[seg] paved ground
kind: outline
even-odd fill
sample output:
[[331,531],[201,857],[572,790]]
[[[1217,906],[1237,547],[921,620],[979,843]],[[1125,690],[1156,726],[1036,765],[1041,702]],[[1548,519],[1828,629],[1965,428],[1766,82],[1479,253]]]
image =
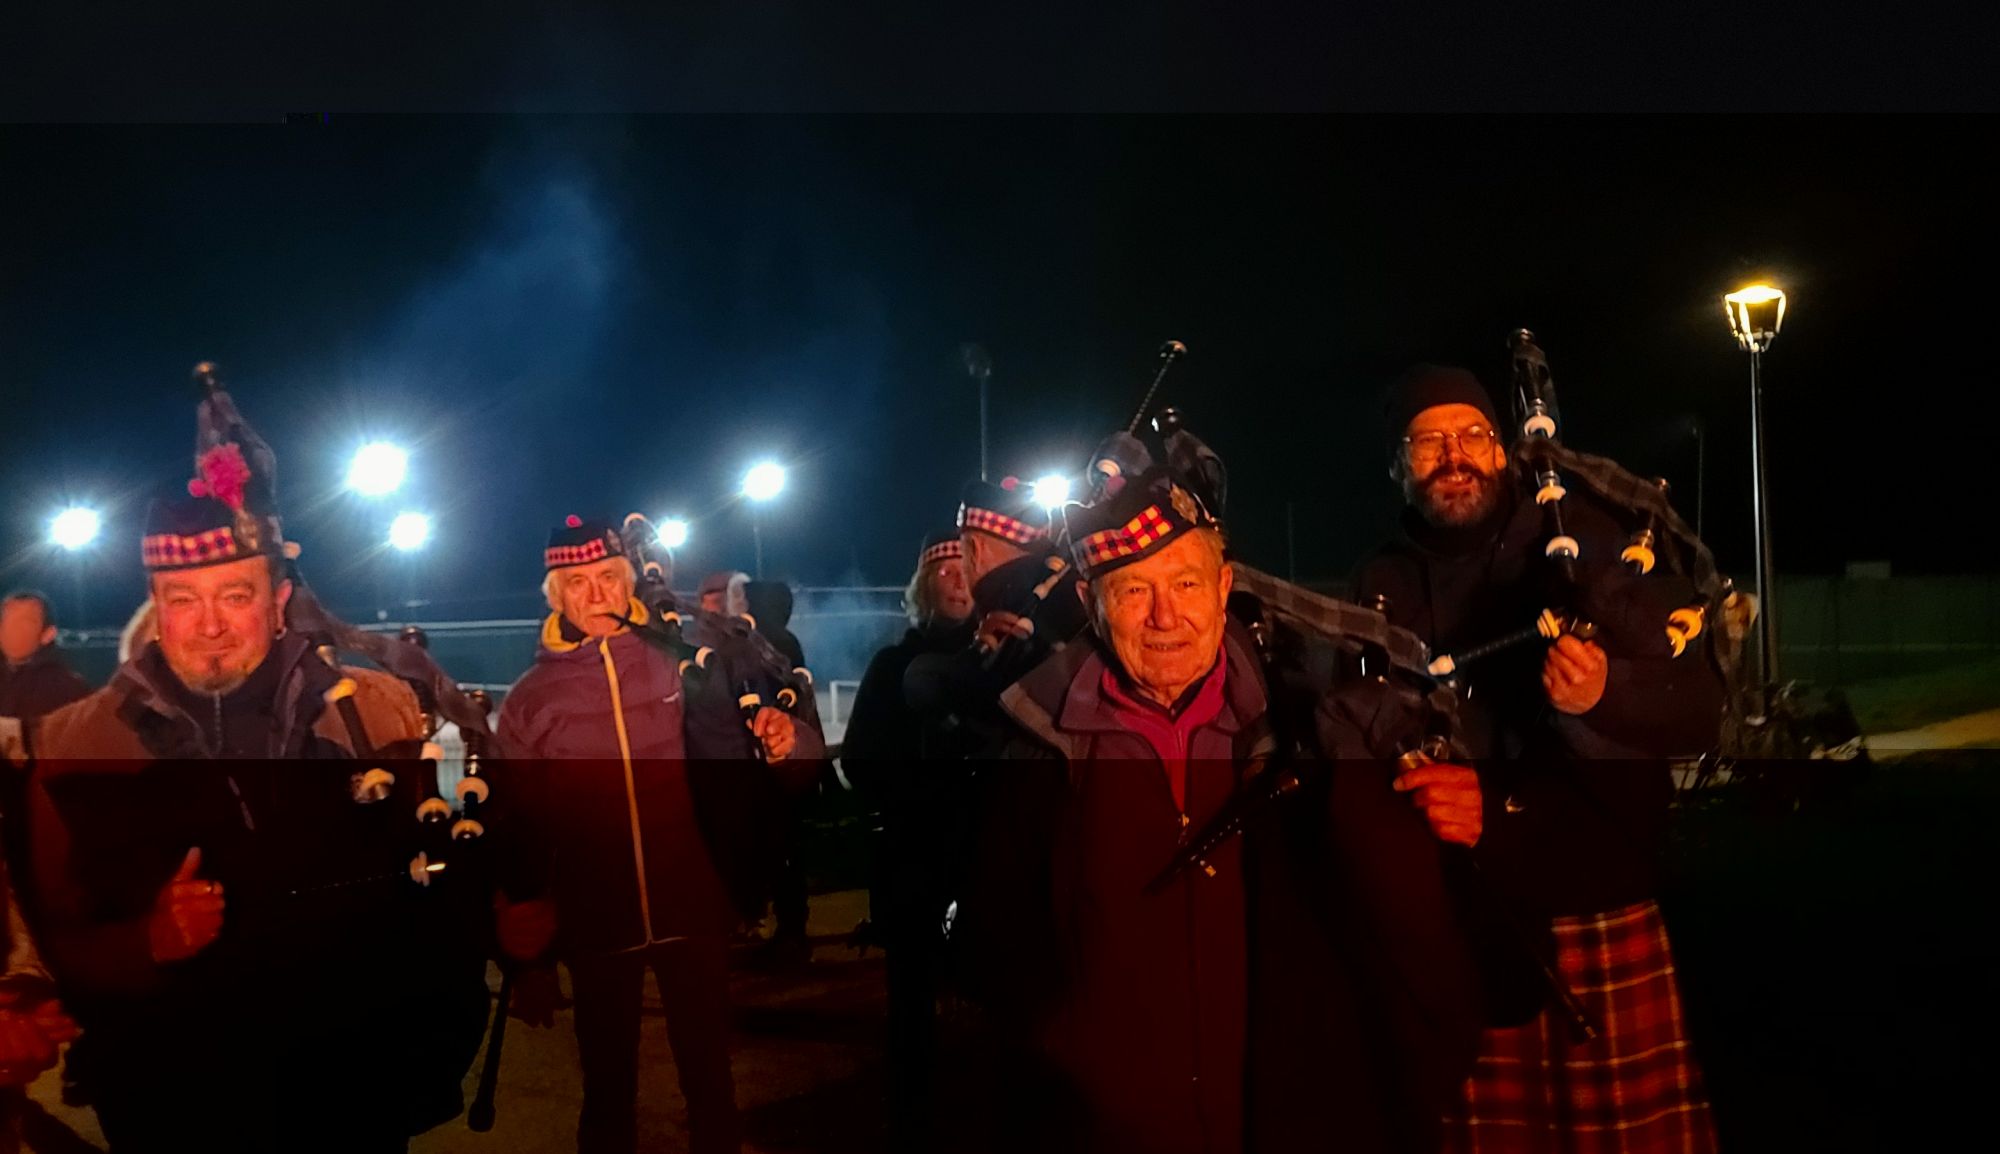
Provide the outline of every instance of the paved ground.
[[[1691,1025],[1726,1150],[1961,1150],[1962,1136],[1990,1125],[1988,1102],[2000,1076],[2000,999],[1991,995],[2000,949],[1989,912],[2000,878],[1991,832],[2000,799],[2000,752],[1918,753],[1877,768],[1812,762],[1828,779],[1800,806],[1781,792],[1680,813],[1664,898]],[[882,963],[879,953],[858,958],[840,943],[865,910],[858,891],[815,897],[810,930],[820,942],[813,962],[799,974],[737,977],[737,1073],[748,1135],[757,1150],[792,1154],[883,1150]],[[536,1154],[570,1150],[579,1090],[570,1022],[565,1015],[554,1030],[510,1029],[495,1131],[477,1136],[456,1121],[417,1140],[416,1154]],[[650,996],[641,1052],[647,1079],[640,1112],[647,1150],[685,1150],[681,1106],[656,999]],[[97,1135],[90,1112],[62,1108],[51,1075],[33,1090],[46,1112],[32,1119],[30,1146],[41,1154],[89,1154]],[[948,1147],[958,1154],[977,1144],[985,1128],[961,1113],[980,1080],[967,1074],[961,1096],[940,1109],[955,1126]]]
[[[738,1033],[735,1066],[746,1131],[753,1149],[765,1151],[874,1151],[883,1148],[881,1029],[884,1008],[881,952],[858,955],[843,943],[866,910],[865,893],[850,891],[813,897],[809,932],[816,941],[814,960],[802,969],[769,976],[739,972],[732,983]],[[494,1130],[486,1134],[471,1133],[460,1119],[422,1136],[412,1144],[412,1154],[567,1154],[574,1149],[574,1128],[580,1095],[572,1021],[564,1010],[553,1029],[532,1030],[513,1020],[507,1034]],[[657,992],[649,974],[640,1060],[647,1077],[639,1102],[642,1150],[686,1150],[684,1105],[678,1090]],[[63,1107],[53,1071],[33,1086],[31,1096],[44,1112],[32,1123],[30,1147],[41,1153],[100,1150],[102,1141],[90,1110]],[[468,1100],[483,1056],[467,1080]]]
[[2000,749],[2000,709],[1992,709],[1904,731],[1868,736],[1867,741],[1869,752],[1878,758],[1892,758],[1923,750]]

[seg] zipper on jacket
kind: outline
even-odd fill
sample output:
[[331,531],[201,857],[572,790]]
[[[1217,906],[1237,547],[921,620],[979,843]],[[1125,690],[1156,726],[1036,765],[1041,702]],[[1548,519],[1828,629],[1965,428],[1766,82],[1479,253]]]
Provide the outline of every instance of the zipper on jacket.
[[609,637],[599,642],[600,654],[604,664],[611,697],[612,714],[622,758],[628,801],[628,811],[637,877],[640,908],[644,926],[644,939],[649,945],[653,940],[653,929],[635,782],[628,734],[623,717],[620,685],[613,659],[609,651]]
[[[223,740],[224,728],[222,694],[210,694],[213,705],[214,729],[211,748],[217,758],[227,758]],[[239,807],[245,829],[254,833],[257,827],[251,810],[240,786],[233,773],[225,773],[225,781]]]

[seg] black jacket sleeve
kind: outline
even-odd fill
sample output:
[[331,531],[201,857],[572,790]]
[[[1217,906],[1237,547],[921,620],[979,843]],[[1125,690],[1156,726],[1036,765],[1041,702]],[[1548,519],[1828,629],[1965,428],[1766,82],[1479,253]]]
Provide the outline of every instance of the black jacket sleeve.
[[897,765],[917,758],[921,750],[916,718],[906,703],[903,682],[911,657],[905,646],[891,646],[878,651],[869,663],[856,692],[841,747],[841,767],[853,787],[866,791],[879,791],[884,785],[882,775]]
[[1018,739],[976,766],[977,822],[970,884],[956,924],[962,951],[964,984],[967,994],[1008,1030],[1024,1029],[1058,998],[1064,981],[1064,952],[1058,940],[1053,859],[1058,825],[1066,811],[1067,763],[1029,740]]

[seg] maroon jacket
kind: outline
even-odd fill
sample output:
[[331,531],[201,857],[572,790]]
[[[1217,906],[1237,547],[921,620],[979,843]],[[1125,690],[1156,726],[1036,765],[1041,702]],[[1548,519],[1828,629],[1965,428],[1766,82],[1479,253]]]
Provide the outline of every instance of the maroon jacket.
[[1248,969],[1247,895],[1240,840],[1212,857],[1213,877],[1190,871],[1157,895],[1142,892],[1192,829],[1200,828],[1236,789],[1244,766],[1267,751],[1264,679],[1243,635],[1233,628],[1226,636],[1223,700],[1213,719],[1189,734],[1184,809],[1177,805],[1167,764],[1102,694],[1107,660],[1092,643],[1069,645],[1002,695],[1002,706],[1023,732],[1007,760],[988,765],[980,888],[968,912],[981,994],[1001,1019],[1021,1028],[1034,1062],[1050,1074],[1034,1108],[1071,1114],[1057,1123],[1092,1150],[1233,1154],[1243,1148]]
[[[1377,729],[1399,730],[1399,699],[1371,681],[1298,696],[1290,663],[1269,674],[1244,630],[1232,622],[1226,635],[1222,708],[1193,732],[1184,808],[1190,831],[1200,830],[1240,779],[1271,771],[1268,758],[1296,759],[1306,785],[1209,858],[1213,877],[1191,869],[1156,896],[1144,892],[1184,837],[1167,764],[1102,693],[1106,655],[1090,638],[1061,649],[1002,697],[1018,733],[997,759],[979,763],[981,814],[976,881],[959,916],[968,993],[987,1008],[1003,1051],[996,1067],[1020,1082],[999,1087],[1000,1119],[1032,1119],[1016,1144],[1122,1154],[1301,1153],[1328,1150],[1430,1152],[1438,1148],[1437,1122],[1469,1072],[1482,1021],[1480,957],[1452,871],[1453,860],[1405,795],[1394,792]],[[1272,676],[1289,688],[1273,712]],[[1202,711],[1198,694],[1182,716]]]
[[[777,796],[780,782],[755,756],[753,742],[736,709],[733,673],[691,700],[675,662],[629,630],[600,640],[566,636],[558,614],[546,623],[535,664],[506,695],[497,728],[518,760],[510,766],[536,820],[523,852],[543,857],[558,910],[560,949],[569,956],[621,951],[693,935],[726,933],[734,924],[738,881],[734,851],[756,840],[744,826],[757,820],[756,803]],[[799,718],[797,750],[780,767],[788,785],[815,775],[825,747],[809,702]],[[731,636],[716,669],[726,669],[743,639]]]

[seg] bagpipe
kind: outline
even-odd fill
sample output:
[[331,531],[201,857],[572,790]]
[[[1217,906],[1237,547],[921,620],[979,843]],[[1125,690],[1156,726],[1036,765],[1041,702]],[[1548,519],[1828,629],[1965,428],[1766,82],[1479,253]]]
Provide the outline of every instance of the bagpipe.
[[655,555],[659,534],[647,518],[636,512],[625,517],[619,535],[638,575],[634,595],[650,614],[644,622],[621,616],[619,620],[648,643],[676,662],[690,703],[710,701],[716,693],[733,693],[735,709],[748,729],[761,709],[769,705],[794,716],[816,720],[811,673],[805,667],[789,667],[775,649],[755,631],[755,622],[747,614],[736,620],[701,610],[683,615],[670,586],[668,564]]
[[[1706,547],[1672,508],[1664,481],[1643,481],[1606,459],[1570,451],[1557,438],[1558,407],[1546,359],[1527,330],[1517,330],[1509,340],[1515,408],[1520,433],[1513,456],[1533,482],[1536,505],[1544,511],[1543,554],[1553,572],[1551,603],[1521,628],[1451,653],[1435,653],[1417,634],[1390,623],[1383,603],[1371,608],[1315,593],[1235,560],[1231,613],[1247,626],[1272,687],[1276,750],[1202,827],[1192,832],[1147,887],[1157,894],[1191,869],[1213,876],[1211,861],[1220,849],[1331,767],[1326,759],[1305,757],[1299,724],[1282,718],[1276,697],[1296,671],[1279,667],[1274,640],[1281,631],[1331,642],[1344,652],[1364,654],[1363,672],[1400,707],[1377,711],[1400,719],[1390,732],[1371,735],[1371,753],[1393,763],[1397,773],[1432,762],[1471,763],[1461,735],[1459,674],[1467,665],[1536,640],[1551,642],[1563,635],[1602,639],[1609,650],[1627,655],[1681,659],[1692,649],[1703,649],[1725,679],[1733,675],[1736,654],[1716,630],[1706,629],[1707,613],[1732,595]],[[1536,966],[1575,1039],[1594,1037],[1595,1027],[1539,942],[1535,928],[1500,910],[1498,920]],[[1574,486],[1626,525],[1630,535],[1614,565],[1586,556],[1564,507]],[[1183,485],[1214,495],[1214,508],[1221,508],[1222,469],[1191,436],[1173,446],[1180,418],[1169,408],[1153,424],[1168,437],[1167,460]],[[1096,469],[1109,478],[1148,459],[1132,435],[1136,423],[1101,449]],[[1310,689],[1312,704],[1342,689],[1337,679]],[[1476,855],[1457,853],[1484,889]],[[1680,581],[1644,580],[1662,568]]]
[[[1565,634],[1598,639],[1626,655],[1683,658],[1691,649],[1704,648],[1725,678],[1733,675],[1737,654],[1722,631],[1705,628],[1708,611],[1733,595],[1708,550],[1669,503],[1664,481],[1643,481],[1607,459],[1563,448],[1557,437],[1558,408],[1546,357],[1524,328],[1509,337],[1514,404],[1521,435],[1513,453],[1535,484],[1535,498],[1546,519],[1543,552],[1559,576],[1553,587],[1561,603],[1548,606],[1522,627],[1456,652],[1436,653],[1416,634],[1392,624],[1381,607],[1368,608],[1305,589],[1232,559],[1236,590],[1253,637],[1267,644],[1274,624],[1373,656],[1377,680],[1390,683],[1406,700],[1412,728],[1393,749],[1379,751],[1393,760],[1425,747],[1465,759],[1458,722],[1460,673],[1467,665],[1536,640],[1552,641]],[[1298,790],[1297,769],[1282,769],[1252,782],[1188,841],[1153,882],[1156,889],[1205,861],[1267,807]],[[1595,564],[1571,533],[1563,506],[1578,483],[1600,507],[1619,512],[1631,523],[1630,537],[1614,567]],[[1200,476],[1205,448],[1190,439],[1168,462],[1191,483],[1213,488],[1222,480],[1219,463]],[[1680,582],[1644,582],[1663,564]],[[1180,419],[1170,408],[1155,426],[1178,431]],[[1130,465],[1113,462],[1103,470],[1113,476]],[[1115,456],[1124,443],[1116,436],[1108,443]],[[1704,635],[1712,640],[1705,648],[1694,644]]]
[[[338,716],[352,757],[361,767],[349,776],[349,793],[355,805],[405,810],[414,818],[408,831],[411,853],[404,868],[321,884],[295,893],[402,878],[427,887],[465,849],[485,836],[493,791],[483,769],[495,756],[497,741],[487,723],[492,704],[483,692],[462,690],[429,656],[427,638],[419,627],[409,626],[396,638],[355,628],[324,609],[297,567],[298,547],[287,542],[281,551],[295,592],[287,608],[287,626],[305,635],[336,679],[322,697]],[[198,396],[196,455],[218,443],[239,445],[252,472],[276,494],[276,454],[237,409],[214,362],[201,362],[191,372]],[[339,662],[341,652],[358,654],[406,684],[417,698],[423,720],[421,736],[369,734],[357,704],[358,682]],[[446,722],[456,725],[467,749],[466,765],[449,799],[444,796],[440,774],[445,755],[435,739]]]
[[[1608,459],[1566,449],[1559,437],[1559,409],[1549,363],[1529,330],[1519,328],[1508,337],[1512,407],[1518,425],[1512,458],[1533,484],[1534,501],[1544,514],[1543,554],[1554,572],[1550,601],[1531,622],[1488,641],[1432,657],[1428,671],[1449,681],[1470,663],[1536,640],[1553,641],[1567,633],[1602,643],[1613,655],[1680,659],[1692,649],[1704,649],[1726,683],[1733,682],[1740,655],[1724,631],[1708,629],[1708,615],[1737,595],[1717,570],[1711,552],[1673,508],[1665,479],[1642,480]],[[1576,486],[1596,509],[1623,523],[1629,536],[1616,561],[1586,556],[1566,510]],[[1706,647],[1695,644],[1704,634],[1712,639]]]

